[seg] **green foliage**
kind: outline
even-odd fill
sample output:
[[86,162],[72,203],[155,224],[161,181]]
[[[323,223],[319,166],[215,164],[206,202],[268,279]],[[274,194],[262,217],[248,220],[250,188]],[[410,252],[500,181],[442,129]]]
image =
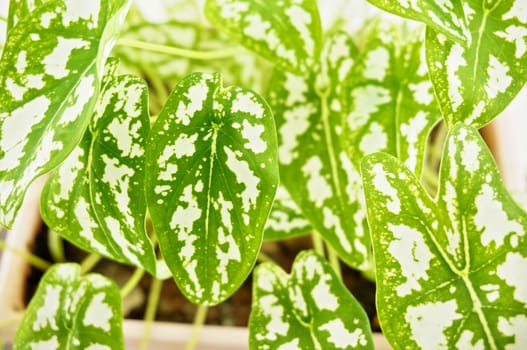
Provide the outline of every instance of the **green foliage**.
[[527,325],[527,297],[523,274],[527,265],[527,215],[512,199],[505,189],[492,157],[475,129],[457,124],[447,138],[441,168],[438,194],[435,203],[426,193],[412,173],[397,159],[382,153],[373,154],[364,159],[362,171],[376,263],[378,291],[377,300],[380,321],[385,335],[396,349],[460,348],[465,349],[470,347],[494,349],[526,346],[525,329]]
[[80,276],[80,266],[75,264],[56,264],[41,279],[39,286],[26,311],[14,339],[13,348],[22,350],[41,349],[108,349],[116,350],[124,349],[122,326],[122,319],[121,298],[118,286],[111,280],[101,275],[91,274]]
[[147,199],[154,227],[165,259],[183,293],[192,301],[199,304],[216,304],[224,300],[238,288],[249,274],[257,256],[263,237],[263,231],[278,184],[277,148],[274,121],[267,103],[252,91],[237,87],[224,88],[219,74],[194,73],[177,84],[153,127],[147,147]]
[[94,108],[104,63],[111,49],[130,2],[123,0],[102,1],[93,0],[79,12],[78,3],[74,0],[50,0],[18,19],[17,23],[9,32],[0,63],[0,94],[2,98],[0,108],[0,203],[0,223],[7,228],[11,226],[28,185],[38,176],[45,173],[60,164],[77,144],[82,136]]
[[250,333],[249,341],[251,349],[293,348],[298,349],[374,349],[367,317],[361,306],[349,292],[326,261],[312,251],[304,251],[296,257],[290,277],[279,267],[271,263],[265,263],[257,267],[254,274],[253,303],[249,327]]
[[[527,80],[527,9],[524,0],[458,1],[370,0],[376,7],[423,23],[396,22],[385,18],[369,21],[357,32],[344,32],[345,17],[322,27],[317,0],[252,1],[248,0],[206,0],[203,12],[214,27],[204,23],[191,0],[177,2],[181,8],[192,9],[191,21],[169,16],[167,23],[146,23],[135,10],[125,23],[131,0],[10,0],[6,24],[8,33],[0,62],[0,225],[11,226],[27,189],[37,176],[51,173],[41,198],[42,217],[55,232],[82,249],[143,269],[158,279],[172,275],[185,296],[195,303],[214,306],[234,294],[253,269],[263,239],[278,240],[309,233],[316,235],[317,250],[366,273],[376,272],[379,319],[388,340],[395,349],[440,348],[526,348],[527,290],[522,273],[527,267],[527,214],[508,196],[495,165],[476,130],[489,122],[508,105]],[[305,251],[297,257],[290,276],[270,262],[256,268],[250,331],[250,348],[372,348],[372,340],[365,313],[321,256]],[[69,264],[54,266],[45,276],[17,332],[15,348],[122,348],[120,298],[115,286],[98,275],[79,276],[78,266]],[[440,171],[426,162],[430,131],[443,118],[449,131]],[[420,180],[439,188],[435,201],[421,188]],[[265,91],[269,104],[254,91]],[[123,61],[107,59],[112,52]]]

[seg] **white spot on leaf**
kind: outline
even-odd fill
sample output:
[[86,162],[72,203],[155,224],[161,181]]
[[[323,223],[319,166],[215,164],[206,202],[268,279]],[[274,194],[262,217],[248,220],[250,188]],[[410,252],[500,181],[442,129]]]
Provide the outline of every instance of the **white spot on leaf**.
[[506,212],[504,211],[502,203],[495,199],[496,195],[493,188],[486,184],[482,186],[480,194],[476,197],[475,202],[478,211],[474,217],[474,221],[478,230],[483,230],[481,237],[481,241],[484,246],[488,246],[493,241],[498,246],[502,245],[506,236],[512,232],[522,235],[524,235],[523,227],[517,222],[509,220]]
[[[228,167],[235,176],[238,183],[243,184],[245,188],[240,194],[243,205],[243,209],[245,213],[249,212],[256,204],[257,199],[260,192],[258,189],[259,179],[250,168],[248,163],[244,159],[239,159],[234,152],[225,146],[223,151],[226,153],[227,157],[226,163]],[[245,220],[245,225],[249,224],[248,220]]]
[[316,207],[320,207],[323,205],[324,201],[332,197],[333,193],[331,187],[322,173],[323,167],[322,163],[319,157],[314,156],[309,159],[301,169],[307,179],[307,189],[310,200],[314,203]]
[[110,321],[113,315],[112,308],[104,301],[106,296],[102,293],[98,293],[93,296],[88,307],[87,308],[83,320],[84,325],[89,326],[93,326],[101,329],[107,332],[109,332],[111,328],[110,325]]
[[387,146],[388,141],[388,137],[383,128],[379,123],[374,122],[370,125],[368,134],[364,135],[361,141],[359,146],[361,150],[366,154],[370,154],[379,151],[385,150]]
[[406,278],[406,282],[400,284],[396,287],[397,295],[401,297],[408,295],[412,290],[421,291],[421,286],[418,280],[420,279],[427,280],[429,276],[427,274],[433,255],[423,238],[422,233],[414,228],[402,224],[398,225],[388,224],[388,229],[392,232],[393,238],[387,250],[399,264],[401,268],[401,274]]
[[334,319],[320,326],[320,330],[329,332],[328,342],[335,344],[335,348],[340,348],[345,349],[349,347],[357,348],[358,347],[367,345],[367,341],[362,329],[358,328],[351,332],[346,328],[341,319]]
[[89,47],[90,42],[81,39],[73,38],[63,38],[65,37],[57,37],[58,42],[53,51],[42,60],[44,67],[45,73],[54,77],[54,78],[59,79],[66,77],[71,72],[66,67],[66,66],[70,59],[73,50],[85,48]]
[[250,142],[244,144],[245,148],[250,150],[257,154],[259,154],[263,152],[267,149],[267,145],[265,141],[260,137],[264,131],[264,126],[259,124],[253,125],[249,122],[247,120],[243,120],[243,128],[241,132],[243,137]]
[[488,95],[489,99],[494,99],[498,93],[504,93],[512,82],[512,77],[507,74],[510,70],[508,66],[500,62],[497,58],[490,54],[489,61],[489,65],[487,70],[488,80],[485,89]]
[[464,316],[461,314],[457,313],[458,306],[455,300],[451,300],[446,302],[429,303],[408,307],[405,314],[405,318],[410,325],[413,340],[423,349],[437,349],[435,350],[449,349],[448,338],[445,331],[457,320]]
[[391,199],[387,202],[387,208],[395,214],[399,214],[401,209],[400,199],[398,198],[396,189],[392,187],[388,179],[387,173],[385,171],[382,164],[375,164],[372,171],[375,175],[373,179],[373,184],[378,191],[385,195]]
[[497,276],[501,278],[509,286],[514,288],[514,299],[527,305],[527,279],[525,279],[524,274],[527,269],[527,259],[518,253],[509,252],[506,257],[505,261],[496,268]]
[[36,314],[36,318],[32,328],[36,332],[45,329],[49,327],[51,330],[58,331],[57,319],[56,318],[59,310],[62,287],[57,285],[46,285],[45,292],[43,298],[43,303],[37,311]]
[[459,69],[463,66],[468,64],[463,56],[465,52],[463,48],[460,44],[456,43],[451,47],[451,50],[446,61],[448,81],[449,82],[448,91],[448,95],[452,103],[452,107],[453,111],[457,111],[457,110],[462,103],[463,99],[460,89],[462,88],[462,83],[458,73]]
[[374,113],[378,112],[380,106],[391,101],[390,91],[384,88],[371,85],[366,85],[368,86],[354,88],[352,94],[353,110],[347,117],[349,127],[353,130],[362,127],[370,118]]

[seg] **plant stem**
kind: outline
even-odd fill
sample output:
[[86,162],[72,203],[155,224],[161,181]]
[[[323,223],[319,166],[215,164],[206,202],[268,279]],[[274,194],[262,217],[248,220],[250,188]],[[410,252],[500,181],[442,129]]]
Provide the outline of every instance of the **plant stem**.
[[145,314],[144,320],[145,322],[145,326],[139,348],[141,350],[147,350],[148,345],[152,326],[155,316],[158,305],[162,287],[162,281],[153,277],[148,297]]
[[342,272],[341,270],[339,258],[336,252],[332,247],[328,246],[327,245],[328,255],[329,261],[335,272],[339,278],[341,281],[342,279]]
[[260,251],[258,255],[257,260],[260,262],[273,262],[273,259],[271,258],[266,254],[261,251]]
[[34,267],[40,270],[45,271],[53,265],[51,263],[39,257],[27,252],[22,251],[16,248],[10,246],[6,244],[5,240],[0,240],[0,250],[5,250],[10,252],[20,257]]
[[62,238],[54,231],[53,230],[49,230],[48,235],[48,246],[52,259],[56,262],[62,262],[66,261],[63,242]]
[[121,289],[120,293],[122,298],[125,298],[138,284],[143,276],[145,272],[142,268],[137,268],[132,275]]
[[201,329],[205,322],[208,310],[208,306],[204,305],[199,305],[197,309],[193,324],[192,333],[189,342],[187,343],[186,350],[195,350],[197,343],[199,339],[199,336]]
[[131,39],[122,38],[118,41],[117,45],[123,46],[147,50],[154,52],[163,53],[183,57],[190,59],[209,60],[228,58],[238,55],[245,51],[239,47],[220,50],[208,51],[199,51],[186,49],[170,46],[149,43]]
[[314,249],[320,256],[325,257],[324,247],[324,243],[318,232],[314,231],[313,231],[311,235]]
[[92,270],[95,266],[102,258],[103,257],[98,254],[94,253],[90,253],[81,263],[81,274],[84,274]]
[[7,18],[4,16],[0,16],[0,21],[8,23],[7,22]]

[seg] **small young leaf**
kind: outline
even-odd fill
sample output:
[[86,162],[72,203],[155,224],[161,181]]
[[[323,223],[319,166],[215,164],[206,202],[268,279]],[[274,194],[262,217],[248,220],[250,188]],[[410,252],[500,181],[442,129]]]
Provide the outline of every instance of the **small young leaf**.
[[273,115],[266,102],[252,91],[236,87],[222,88],[220,74],[213,75],[196,73],[188,76],[176,86],[152,129],[147,149],[147,201],[161,250],[182,292],[193,302],[199,304],[216,304],[227,298],[241,285],[252,269],[262,241],[265,221],[269,214],[278,183],[277,145]]
[[367,315],[357,301],[344,286],[328,263],[312,251],[300,252],[293,265],[290,277],[281,268],[271,263],[264,263],[255,269],[254,277],[252,309],[249,324],[249,341],[250,349],[373,349],[373,343]]
[[264,235],[264,240],[282,240],[309,233],[312,229],[310,222],[304,217],[301,211],[296,204],[287,191],[283,186],[279,186],[276,195],[270,215],[266,223]]
[[47,172],[61,163],[79,142],[87,125],[95,104],[106,58],[113,45],[115,37],[130,4],[130,0],[94,1],[76,0],[48,0],[23,18],[10,30],[0,63],[0,94],[2,101],[0,108],[0,204],[0,224],[9,227],[13,221],[29,184],[38,176]]
[[116,70],[116,62],[110,59],[110,66],[104,80],[101,94],[91,123],[83,139],[57,171],[53,174],[44,188],[41,200],[42,214],[45,222],[58,234],[85,250],[98,253],[116,260],[144,268],[152,274],[156,274],[156,259],[153,248],[145,229],[146,203],[144,188],[145,184],[145,148],[149,130],[149,117],[147,107],[147,86],[143,80],[130,76],[114,76],[112,71]]
[[317,61],[321,45],[322,33],[317,3],[315,0],[254,1],[248,0],[206,0],[205,12],[209,20],[216,26],[228,34],[231,38],[271,61],[286,70],[296,72],[308,71]]
[[427,59],[431,77],[448,127],[451,128],[456,122],[463,122],[479,128],[488,123],[510,103],[527,81],[527,18],[524,0],[512,0],[508,1],[466,1],[464,5],[469,28],[473,36],[466,47],[448,40],[442,35],[431,29],[427,30]]
[[377,303],[381,325],[388,340],[395,348],[429,349],[434,348],[464,349],[471,348],[501,349],[526,347],[525,330],[527,326],[527,290],[525,286],[524,272],[527,267],[527,215],[507,193],[493,159],[475,128],[458,124],[451,130],[446,142],[440,174],[440,186],[436,203],[429,197],[412,173],[398,160],[386,154],[379,153],[366,157],[362,165],[362,170],[369,223],[371,228],[377,275]]
[[122,326],[122,317],[121,298],[118,286],[111,280],[101,275],[91,274],[80,277],[80,266],[75,264],[57,264],[48,270],[40,282],[38,288],[27,309],[16,333],[13,345],[13,349],[86,349],[115,350],[124,349]]
[[427,1],[403,0],[367,0],[372,4],[384,10],[406,18],[408,18],[423,22],[432,28],[442,33],[451,39],[460,43],[465,43],[470,40],[470,36],[465,19],[464,6],[467,1],[457,0]]

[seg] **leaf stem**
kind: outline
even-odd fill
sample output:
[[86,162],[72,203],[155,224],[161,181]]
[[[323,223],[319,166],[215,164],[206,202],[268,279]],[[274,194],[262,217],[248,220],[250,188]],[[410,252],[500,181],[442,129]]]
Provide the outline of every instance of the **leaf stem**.
[[325,257],[324,247],[324,243],[321,237],[318,232],[314,231],[313,231],[311,235],[312,240],[314,249],[320,256]]
[[64,262],[66,261],[64,249],[63,239],[53,230],[49,230],[48,233],[47,244],[48,242],[48,248],[53,261],[58,262]]
[[92,270],[95,266],[102,258],[103,257],[98,254],[94,253],[90,253],[80,264],[81,268],[81,274],[85,274]]
[[257,260],[260,262],[274,262],[273,259],[266,254],[261,251],[258,254]]
[[342,272],[338,255],[334,249],[328,245],[327,244],[328,256],[330,264],[339,278],[341,281],[342,279]]
[[208,310],[208,306],[204,305],[199,305],[197,309],[193,324],[192,333],[189,341],[186,346],[186,350],[195,350],[199,337],[200,332],[205,322]]
[[152,282],[150,289],[150,294],[149,292],[147,303],[144,320],[145,322],[145,326],[139,348],[141,350],[145,350],[148,348],[148,344],[151,332],[152,325],[154,320],[160,297],[162,286],[162,280],[157,279],[153,277]]
[[183,57],[190,59],[207,60],[212,60],[233,57],[245,52],[245,50],[239,47],[224,49],[222,50],[200,51],[185,49],[166,45],[154,44],[132,39],[127,39],[123,38],[118,41],[117,45],[147,50],[149,51],[168,54]]
[[51,263],[37,256],[27,252],[22,251],[18,249],[7,244],[4,240],[0,240],[0,250],[8,251],[22,258],[28,263],[34,267],[42,271],[45,271],[53,265]]
[[7,22],[8,21],[6,17],[4,16],[0,16],[0,21],[5,22]]
[[138,285],[145,272],[142,268],[137,268],[132,275],[124,285],[121,289],[121,290],[120,294],[123,299]]

